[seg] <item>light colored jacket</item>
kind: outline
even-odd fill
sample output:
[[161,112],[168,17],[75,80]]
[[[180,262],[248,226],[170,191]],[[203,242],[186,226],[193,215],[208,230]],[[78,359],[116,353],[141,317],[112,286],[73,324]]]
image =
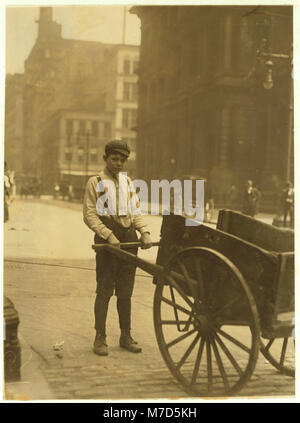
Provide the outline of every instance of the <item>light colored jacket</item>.
[[[98,174],[101,179],[100,183],[98,177],[94,176],[89,179],[86,185],[83,206],[83,219],[86,225],[100,237],[105,240],[109,237],[112,232],[100,219],[99,206],[100,197],[105,194],[109,197],[109,193],[105,188],[105,181],[112,182],[114,183],[117,195],[116,196],[116,214],[111,214],[109,217],[122,226],[126,228],[133,226],[135,230],[139,231],[141,234],[149,231],[142,215],[141,212],[133,214],[128,213],[118,214],[119,206],[119,199],[118,195],[119,191],[119,181],[111,174],[107,168]],[[127,177],[126,191],[127,201],[128,205],[130,201],[135,200],[139,201],[136,195],[133,191],[130,178]],[[139,205],[137,203],[137,211]]]

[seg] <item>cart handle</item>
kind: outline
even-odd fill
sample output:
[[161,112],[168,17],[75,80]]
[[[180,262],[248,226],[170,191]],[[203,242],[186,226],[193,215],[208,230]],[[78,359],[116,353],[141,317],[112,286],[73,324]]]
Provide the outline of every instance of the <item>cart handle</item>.
[[[127,242],[121,243],[118,245],[121,249],[124,248],[132,248],[141,247],[142,245],[143,244],[139,241],[137,242]],[[100,249],[109,245],[117,247],[116,245],[105,243],[101,244],[93,244],[92,247],[94,250],[99,249]],[[158,241],[154,242],[152,242],[152,247],[156,246],[160,246],[160,242]]]

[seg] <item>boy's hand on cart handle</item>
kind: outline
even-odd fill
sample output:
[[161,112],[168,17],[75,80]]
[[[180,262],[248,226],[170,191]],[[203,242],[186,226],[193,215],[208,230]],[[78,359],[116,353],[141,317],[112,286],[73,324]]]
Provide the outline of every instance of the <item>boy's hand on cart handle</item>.
[[120,248],[120,242],[113,233],[111,233],[107,240],[109,244],[114,246]]
[[152,247],[152,241],[150,235],[150,233],[146,232],[144,232],[141,236],[141,241],[142,245],[141,248],[144,249],[148,249]]

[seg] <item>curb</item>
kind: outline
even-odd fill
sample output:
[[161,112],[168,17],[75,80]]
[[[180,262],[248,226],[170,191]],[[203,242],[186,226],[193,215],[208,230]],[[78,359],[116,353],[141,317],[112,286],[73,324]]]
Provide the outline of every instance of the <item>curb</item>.
[[29,401],[52,400],[56,397],[51,390],[42,370],[43,362],[40,356],[34,351],[32,349],[21,334],[18,335],[21,348],[21,381],[7,382],[4,385],[4,390],[3,397],[5,401]]

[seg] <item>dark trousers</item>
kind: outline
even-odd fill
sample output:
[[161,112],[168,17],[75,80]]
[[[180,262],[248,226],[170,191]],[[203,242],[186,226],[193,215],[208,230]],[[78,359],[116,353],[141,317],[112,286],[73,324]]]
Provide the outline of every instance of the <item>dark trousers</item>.
[[[135,265],[129,264],[110,253],[104,250],[96,252],[96,265],[97,293],[94,306],[95,322],[95,329],[102,334],[106,334],[106,321],[109,303],[111,297],[114,293],[117,297],[117,307],[119,319],[119,325],[122,330],[130,330],[131,324],[131,298],[134,286],[135,273],[136,269]],[[112,224],[111,228],[116,237],[122,242],[136,242],[138,239],[134,228],[125,228]],[[95,235],[95,243],[106,243],[106,241]],[[137,254],[137,248],[127,250],[133,254]]]

